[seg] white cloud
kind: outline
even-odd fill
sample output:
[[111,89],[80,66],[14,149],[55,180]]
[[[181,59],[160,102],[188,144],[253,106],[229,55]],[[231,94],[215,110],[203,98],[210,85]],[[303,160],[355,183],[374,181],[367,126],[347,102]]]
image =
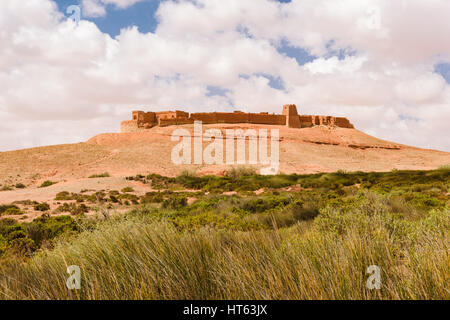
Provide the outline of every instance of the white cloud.
[[326,74],[345,73],[350,74],[359,71],[367,59],[365,56],[355,57],[350,56],[341,61],[336,56],[329,58],[318,58],[311,62],[306,64],[304,67],[306,70],[313,74]]
[[[432,69],[437,59],[450,58],[450,42],[445,38],[450,32],[447,16],[450,11],[450,2],[441,0],[420,1],[318,0],[299,0],[284,4],[266,0],[228,0],[166,1],[161,3],[157,15],[160,23],[155,33],[141,34],[136,27],[125,29],[115,39],[101,32],[94,23],[83,20],[77,26],[58,12],[55,3],[49,0],[27,0],[27,7],[16,0],[3,0],[0,4],[0,116],[4,124],[0,129],[0,150],[85,140],[98,133],[118,130],[121,120],[129,118],[130,112],[138,106],[159,109],[179,107],[189,111],[233,110],[233,105],[242,110],[280,112],[282,104],[296,103],[302,113],[347,116],[359,129],[383,138],[407,144],[450,150],[450,143],[445,135],[450,117],[450,85]],[[276,47],[283,40],[294,46],[304,47],[320,57],[300,67],[294,59],[279,53]],[[93,4],[90,14],[101,14],[108,3],[123,9],[138,1],[85,0],[82,5]],[[208,96],[207,86],[226,88],[226,96]],[[353,54],[340,59],[329,54],[331,50],[352,49]],[[271,87],[268,75],[282,79],[284,90],[278,90]]]
[[121,9],[125,9],[133,5],[138,2],[144,1],[146,0],[82,0],[81,4],[82,4],[83,15],[87,17],[102,17],[106,15],[106,5],[113,5],[117,8]]
[[104,5],[101,1],[102,0],[82,0],[82,10],[83,16],[88,17],[102,17],[106,15],[106,9]]
[[446,86],[445,80],[439,75],[435,73],[429,73],[425,74],[421,74],[414,78],[403,81],[398,83],[396,87],[396,91],[399,99],[405,102],[410,104],[429,103],[436,99],[440,99],[442,93]]

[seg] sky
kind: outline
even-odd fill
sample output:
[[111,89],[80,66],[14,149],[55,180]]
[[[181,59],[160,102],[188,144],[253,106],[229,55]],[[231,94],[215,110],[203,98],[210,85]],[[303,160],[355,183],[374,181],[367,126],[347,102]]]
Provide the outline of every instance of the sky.
[[[360,130],[383,139],[414,146],[450,151],[449,127],[450,109],[450,0],[283,0],[163,0],[1,0],[0,8],[0,151],[84,141],[99,133],[120,131],[120,121],[130,119],[132,110],[158,111],[179,109],[192,112],[235,111],[280,113],[283,104],[296,104],[300,114],[345,116]],[[66,11],[72,5],[80,8],[80,21],[76,16],[76,11]]]

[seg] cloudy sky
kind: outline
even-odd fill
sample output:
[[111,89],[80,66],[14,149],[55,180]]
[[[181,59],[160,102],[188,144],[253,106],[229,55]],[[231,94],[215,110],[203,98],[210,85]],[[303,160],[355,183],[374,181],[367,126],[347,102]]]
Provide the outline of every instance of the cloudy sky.
[[[322,114],[348,117],[358,129],[381,138],[406,144],[450,151],[449,127],[450,109],[450,1],[446,0],[210,0],[0,0],[0,151],[54,144],[84,141],[98,133],[119,131],[120,121],[129,118],[133,109],[160,110],[179,108],[188,111],[214,111],[281,112],[282,104],[295,103],[302,114]],[[77,4],[81,10],[81,19],[77,24],[66,8]]]

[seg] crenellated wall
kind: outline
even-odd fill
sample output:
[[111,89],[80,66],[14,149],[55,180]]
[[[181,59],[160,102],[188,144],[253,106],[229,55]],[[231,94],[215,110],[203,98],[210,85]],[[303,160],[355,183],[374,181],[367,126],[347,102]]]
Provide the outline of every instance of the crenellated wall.
[[132,111],[132,121],[123,121],[121,125],[121,132],[136,132],[158,126],[165,126],[191,124],[195,121],[201,121],[205,124],[227,123],[231,124],[244,123],[287,126],[291,128],[306,128],[320,125],[324,126],[348,128],[355,128],[347,118],[315,115],[298,115],[296,105],[284,105],[282,114],[256,113],[245,113],[240,111],[236,111],[232,113],[215,112],[209,113],[194,113],[190,114],[179,110],[174,111],[154,112]]

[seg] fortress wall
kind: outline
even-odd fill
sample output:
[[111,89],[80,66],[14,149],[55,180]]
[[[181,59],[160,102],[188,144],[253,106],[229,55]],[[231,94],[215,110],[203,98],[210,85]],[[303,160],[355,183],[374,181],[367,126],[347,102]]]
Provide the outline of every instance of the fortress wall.
[[172,119],[176,118],[176,113],[174,112],[168,111],[170,112],[158,112],[157,111],[156,116],[158,120],[165,119]]
[[189,113],[182,111],[177,110],[175,111],[176,117],[177,118],[184,118],[188,119],[189,117]]
[[314,115],[301,115],[299,117],[301,125],[302,128],[307,127],[311,127],[315,125],[336,126],[336,127],[349,128],[354,128],[354,127],[347,118],[341,117],[326,116]]
[[297,110],[296,105],[284,105],[283,108],[283,115],[285,115],[286,119],[286,125],[291,128],[301,128],[301,125]]
[[123,121],[121,124],[121,132],[124,133],[129,133],[141,131],[140,130],[138,126],[138,121],[136,120],[130,120],[128,121]]
[[195,113],[190,115],[190,119],[194,120],[195,121],[201,121],[205,124],[210,124],[217,123],[216,117],[215,113]]
[[137,122],[138,127],[143,126],[146,124],[155,124],[157,123],[156,114],[155,112],[149,112],[137,111],[133,111],[132,114],[132,119]]
[[349,128],[353,129],[354,127],[347,118],[343,117],[336,117],[336,126],[344,128]]
[[191,119],[183,118],[179,118],[181,119],[160,119],[159,122],[159,126],[164,127],[174,125],[193,124],[194,121]]
[[247,123],[249,120],[249,114],[245,113],[238,112],[234,113],[216,113],[216,117],[217,123]]
[[314,123],[313,116],[309,115],[302,115],[298,117],[300,118],[299,119],[301,128],[305,128],[312,127]]
[[197,121],[201,121],[206,124],[223,123],[253,123],[257,124],[280,125],[286,125],[286,117],[283,115],[278,115],[262,114],[250,113],[236,112],[234,113],[197,113],[191,114],[190,119]]
[[240,111],[236,111],[232,113],[217,112],[209,113],[196,113],[190,114],[186,112],[177,110],[175,111],[153,112],[132,111],[132,121],[125,121],[121,123],[122,132],[135,132],[141,129],[149,129],[156,125],[164,126],[188,124],[192,124],[195,121],[201,121],[205,124],[230,123],[230,124],[245,123],[249,123],[271,125],[285,125],[291,128],[306,128],[318,125],[333,126],[345,128],[355,128],[347,118],[339,117],[316,115],[298,115],[297,109],[295,105],[285,105],[283,108],[283,114],[253,113],[245,113]]
[[320,125],[320,120],[319,116],[312,116],[313,124],[314,125]]
[[132,111],[132,120],[137,121],[138,121],[141,114],[145,112],[142,111]]
[[156,118],[159,119],[168,119],[185,118],[189,118],[189,113],[177,110],[177,111],[156,112]]
[[276,125],[286,125],[286,117],[285,115],[281,115],[261,114],[249,114],[249,123],[259,124]]
[[143,118],[142,122],[145,123],[150,123],[157,124],[156,113],[152,112],[148,112],[143,114]]

